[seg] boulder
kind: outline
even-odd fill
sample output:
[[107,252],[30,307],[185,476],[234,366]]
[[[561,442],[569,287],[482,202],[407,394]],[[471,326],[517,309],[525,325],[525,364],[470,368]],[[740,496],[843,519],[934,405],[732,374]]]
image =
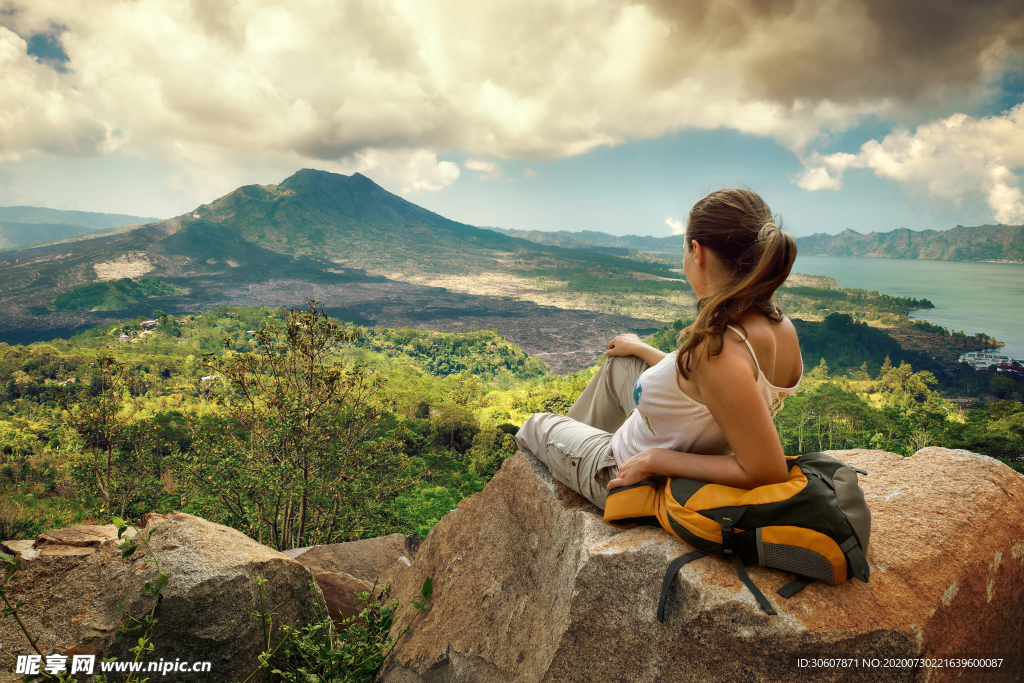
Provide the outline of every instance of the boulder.
[[284,551],[288,555],[314,572],[315,579],[324,596],[329,614],[335,621],[358,614],[355,604],[355,593],[372,590],[375,582],[397,562],[403,562],[407,565],[415,555],[420,542],[416,536],[395,534],[349,542],[300,548]]
[[[253,578],[264,577],[267,608],[281,604],[274,618],[273,645],[281,640],[280,625],[304,625],[316,617],[312,603],[319,594],[306,568],[285,555],[254,541],[238,531],[185,513],[149,517],[145,533],[156,530],[149,541],[169,581],[157,612],[158,620],[148,661],[210,661],[210,673],[174,672],[176,681],[242,680],[257,667],[264,632],[259,621],[246,613],[258,610],[258,594]],[[81,526],[47,532],[34,541],[7,541],[4,547],[22,558],[18,581],[8,584],[9,598],[24,601],[19,613],[44,655],[100,654],[109,647],[123,618],[116,606],[121,603],[138,618],[150,611],[153,600],[143,593],[143,584],[157,575],[144,546],[127,559],[121,557],[115,527],[111,526]],[[16,655],[33,653],[13,618],[0,619],[0,642],[6,652]],[[0,672],[0,680],[22,680],[20,675]],[[124,661],[133,657],[115,647],[111,652]]]
[[343,619],[357,616],[360,611],[355,601],[356,592],[371,592],[374,587],[372,582],[354,577],[346,573],[324,572],[316,572],[314,576],[317,584],[323,594],[329,616],[339,625]]
[[[674,580],[663,625],[654,616],[668,561],[692,549],[661,529],[644,527],[621,531],[604,524],[600,510],[553,479],[544,464],[522,452],[506,462],[484,491],[464,501],[432,529],[410,566],[395,565],[392,595],[405,604],[418,593],[425,575],[434,581],[433,605],[400,641],[377,679],[386,683],[582,681],[873,681],[1022,680],[1024,621],[1024,477],[994,459],[963,451],[927,447],[908,458],[891,453],[863,450],[831,452],[834,457],[870,473],[860,478],[874,519],[868,559],[872,572],[869,584],[853,581],[837,586],[812,584],[788,600],[774,593],[794,575],[768,568],[748,567],[750,577],[776,605],[777,617],[764,614],[726,561],[708,556],[685,566]],[[999,669],[885,666],[916,657],[1003,657]],[[412,618],[413,608],[400,610],[393,635]]]
[[344,573],[357,578],[372,582],[403,556],[411,560],[415,555],[420,541],[415,537],[396,533],[386,536],[364,539],[350,542],[313,546],[283,551],[289,556],[316,572]]

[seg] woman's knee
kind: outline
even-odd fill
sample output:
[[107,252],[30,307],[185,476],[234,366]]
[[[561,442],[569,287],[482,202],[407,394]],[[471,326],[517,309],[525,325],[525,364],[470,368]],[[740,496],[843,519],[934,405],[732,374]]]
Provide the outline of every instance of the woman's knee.
[[649,367],[647,363],[637,356],[629,355],[631,356],[622,356],[610,357],[606,363],[608,373],[616,378],[623,377],[636,377]]
[[563,416],[545,413],[535,413],[524,422],[514,437],[519,450],[526,451],[538,456],[543,453],[547,440],[547,433],[553,425],[553,418],[563,418]]

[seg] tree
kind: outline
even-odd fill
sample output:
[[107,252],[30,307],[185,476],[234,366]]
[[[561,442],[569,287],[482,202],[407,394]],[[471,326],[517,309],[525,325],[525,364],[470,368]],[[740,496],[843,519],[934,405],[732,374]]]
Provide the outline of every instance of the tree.
[[73,443],[65,444],[78,453],[72,459],[71,474],[77,485],[93,498],[101,501],[100,513],[121,516],[137,516],[159,507],[162,450],[155,431],[140,417],[131,397],[138,385],[129,375],[129,367],[108,355],[96,359],[97,372],[89,386],[78,389],[56,389],[58,402],[62,406],[61,421]]
[[431,419],[431,425],[434,432],[436,442],[443,447],[452,448],[464,453],[470,448],[474,437],[480,430],[479,424],[472,412],[464,406],[456,403],[445,403],[438,407],[436,416]]
[[1008,377],[1000,375],[993,375],[989,381],[989,390],[996,396],[1000,398],[1004,398],[1009,394],[1014,392],[1016,388],[1016,383]]
[[829,368],[824,358],[822,357],[818,366],[809,372],[809,376],[815,379],[827,379],[829,375]]
[[194,429],[193,453],[181,462],[182,498],[196,511],[247,532],[253,538],[281,549],[349,540],[389,532],[396,524],[392,501],[414,481],[408,473],[409,462],[402,452],[397,422],[382,391],[380,378],[358,365],[349,368],[335,351],[354,340],[358,334],[326,316],[317,301],[309,301],[307,310],[288,312],[282,328],[271,320],[255,333],[256,347],[243,353],[228,352],[223,358],[206,357],[206,364],[228,381],[218,398],[224,413],[213,429]]
[[853,374],[853,379],[858,380],[870,380],[870,374],[867,362],[863,362],[858,371]]

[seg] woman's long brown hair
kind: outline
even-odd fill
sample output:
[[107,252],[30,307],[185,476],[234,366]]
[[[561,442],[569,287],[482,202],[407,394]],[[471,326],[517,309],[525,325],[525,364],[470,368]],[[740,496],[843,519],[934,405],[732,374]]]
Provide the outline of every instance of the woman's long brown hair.
[[705,349],[707,357],[720,354],[723,348],[725,327],[747,310],[755,310],[776,323],[784,316],[774,296],[775,291],[788,277],[796,257],[797,247],[793,237],[778,227],[768,206],[758,194],[744,189],[724,189],[710,194],[695,204],[688,217],[685,249],[690,249],[693,240],[711,251],[722,260],[732,274],[730,282],[698,301],[698,312],[695,322],[680,332],[678,339],[677,369],[684,378],[688,378],[694,349],[706,341]]

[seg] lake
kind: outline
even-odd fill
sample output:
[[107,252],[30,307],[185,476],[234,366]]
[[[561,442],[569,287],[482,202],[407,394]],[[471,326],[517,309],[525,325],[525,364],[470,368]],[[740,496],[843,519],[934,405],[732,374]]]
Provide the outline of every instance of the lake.
[[840,280],[839,286],[878,291],[885,294],[929,299],[937,308],[911,311],[912,317],[929,321],[955,331],[963,330],[968,336],[981,331],[1007,344],[1001,351],[1012,358],[1024,359],[1024,264],[1015,264],[849,257],[798,256],[792,272],[830,276]]

